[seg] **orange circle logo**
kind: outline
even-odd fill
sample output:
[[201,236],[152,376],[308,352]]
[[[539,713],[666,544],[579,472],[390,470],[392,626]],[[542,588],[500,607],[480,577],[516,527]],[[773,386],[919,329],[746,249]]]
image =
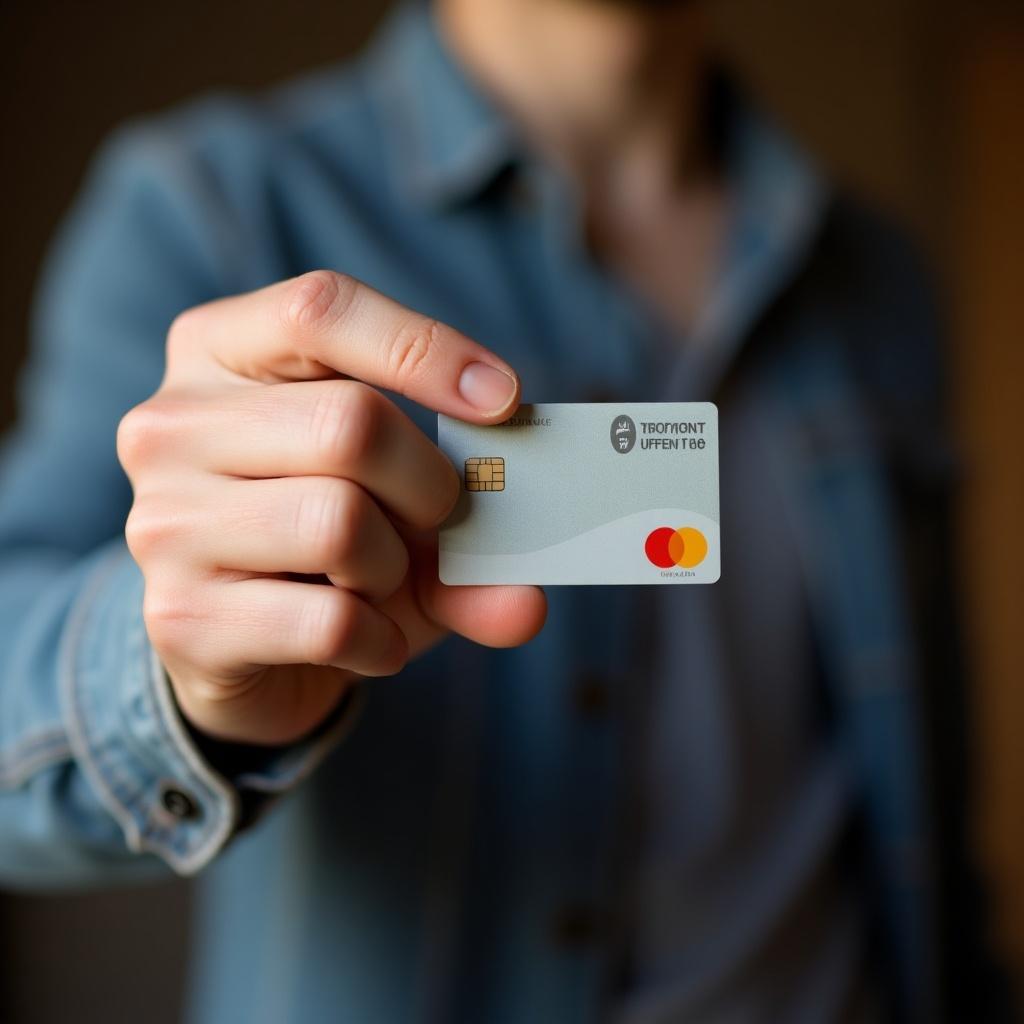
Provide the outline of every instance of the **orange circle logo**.
[[654,530],[649,534],[645,542],[645,553],[649,561],[657,567],[667,569],[676,566],[683,568],[694,568],[705,559],[708,549],[707,540],[699,530],[691,527],[682,527],[677,529],[662,527]]

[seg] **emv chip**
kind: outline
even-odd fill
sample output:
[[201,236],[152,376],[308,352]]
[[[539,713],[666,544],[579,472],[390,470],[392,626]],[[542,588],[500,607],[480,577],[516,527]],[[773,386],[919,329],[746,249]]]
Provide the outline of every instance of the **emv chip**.
[[500,457],[474,457],[465,459],[465,485],[467,491],[500,491],[504,490],[505,478],[504,459]]

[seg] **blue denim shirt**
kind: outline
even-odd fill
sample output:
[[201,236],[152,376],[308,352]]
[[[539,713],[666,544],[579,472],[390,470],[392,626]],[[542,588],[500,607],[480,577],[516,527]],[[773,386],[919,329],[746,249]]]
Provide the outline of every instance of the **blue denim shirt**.
[[[936,997],[934,878],[917,659],[902,565],[899,511],[887,474],[891,446],[868,396],[885,390],[901,423],[937,424],[934,332],[912,263],[889,258],[892,239],[841,215],[813,165],[756,114],[734,101],[726,119],[726,165],[735,216],[715,289],[688,338],[680,339],[635,295],[592,262],[582,242],[572,190],[536,160],[446,53],[424,6],[404,6],[364,57],[254,99],[218,96],[125,128],[105,146],[55,246],[41,286],[19,423],[6,444],[0,477],[0,875],[9,886],[42,887],[120,882],[168,871],[202,874],[192,999],[195,1018],[212,1021],[587,1020],[606,1012],[626,1019],[817,1019],[855,1005],[842,994],[868,990],[867,934],[878,931],[883,971],[873,980],[886,1002],[931,1020]],[[322,735],[283,751],[229,754],[198,741],[182,722],[142,626],[142,581],[121,536],[131,494],[113,450],[117,419],[159,385],[167,325],[182,308],[322,266],[343,270],[479,339],[517,366],[527,400],[712,399],[722,403],[725,539],[722,597],[694,588],[684,608],[633,588],[553,589],[549,625],[522,650],[490,652],[454,637],[391,680],[373,681]],[[863,821],[862,884],[838,868],[845,835]],[[883,385],[865,386],[853,350],[887,349]],[[836,957],[786,944],[786,928],[818,936]],[[700,864],[757,849],[715,879]],[[686,667],[664,653],[680,628],[688,637]],[[779,981],[769,950],[786,950],[793,977]],[[776,562],[760,559],[758,537],[780,537]],[[405,404],[426,432],[433,417]]]

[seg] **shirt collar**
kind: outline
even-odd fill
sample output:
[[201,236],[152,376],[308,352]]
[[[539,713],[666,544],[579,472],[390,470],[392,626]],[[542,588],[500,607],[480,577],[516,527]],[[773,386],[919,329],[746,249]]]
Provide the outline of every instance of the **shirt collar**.
[[[716,75],[723,106],[719,116],[723,159],[734,211],[728,244],[718,280],[693,331],[688,349],[703,365],[705,383],[721,377],[757,317],[801,270],[822,224],[832,192],[813,160],[720,73]],[[513,124],[469,78],[442,40],[428,0],[404,0],[390,19],[370,54],[376,81],[388,95],[386,130],[394,135],[399,175],[407,195],[428,205],[453,206],[479,195],[505,168],[530,157]]]
[[517,155],[519,149],[512,124],[469,79],[442,39],[428,0],[405,0],[390,18],[370,56],[389,100],[386,110],[389,130],[394,133],[403,183],[413,197],[431,204],[445,205],[466,200],[482,191]]
[[[525,154],[514,126],[464,71],[441,36],[428,0],[403,0],[389,20],[371,53],[389,97],[387,113],[399,146],[403,172],[417,197],[442,202],[468,198],[486,186],[501,170]],[[726,172],[740,212],[744,246],[777,250],[805,234],[815,220],[825,194],[824,181],[810,159],[723,78],[725,97],[724,125]]]
[[832,195],[831,187],[812,158],[727,79],[719,81],[724,93],[724,160],[733,211],[727,245],[714,286],[694,326],[686,358],[681,362],[679,380],[688,375],[694,388],[707,393],[720,381],[760,315],[794,280],[805,265],[822,226]]

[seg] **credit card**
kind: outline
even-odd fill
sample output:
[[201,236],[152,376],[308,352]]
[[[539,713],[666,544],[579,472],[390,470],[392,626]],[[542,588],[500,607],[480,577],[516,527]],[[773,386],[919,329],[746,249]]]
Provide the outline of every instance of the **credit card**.
[[524,404],[503,424],[481,427],[438,415],[438,445],[459,471],[461,483],[459,501],[439,532],[439,579],[446,584],[676,584],[713,583],[721,576],[717,407],[710,403]]

